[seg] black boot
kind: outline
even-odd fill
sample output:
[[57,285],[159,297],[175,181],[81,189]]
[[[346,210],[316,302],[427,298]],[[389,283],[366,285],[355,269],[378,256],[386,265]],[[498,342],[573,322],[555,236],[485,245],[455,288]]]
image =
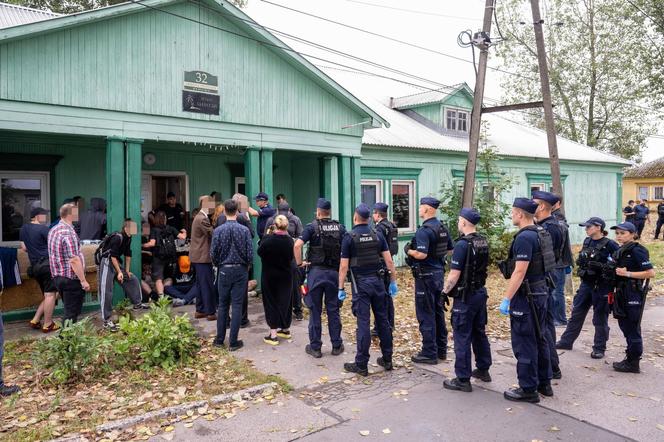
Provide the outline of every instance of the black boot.
[[364,368],[360,367],[355,363],[351,363],[344,363],[344,370],[351,373],[355,373],[362,376],[368,376],[368,370],[365,366]]
[[559,367],[552,370],[552,378],[555,379],[561,379],[562,377],[562,373]]
[[439,360],[430,358],[424,356],[420,353],[417,354],[412,356],[411,357],[411,361],[415,363],[427,364],[432,365],[437,365]]
[[322,357],[322,353],[320,350],[316,350],[311,347],[312,346],[308,344],[305,348],[305,352],[315,358],[320,358]]
[[550,384],[545,384],[547,385],[542,385],[538,386],[537,391],[544,396],[551,397],[554,395],[553,389],[552,388]]
[[445,379],[443,385],[445,389],[467,392],[472,392],[472,386],[469,380],[461,380],[457,378],[451,379]]
[[491,382],[492,380],[488,369],[486,370],[476,369],[472,371],[471,376],[480,380],[484,382]]
[[344,351],[344,347],[343,343],[338,347],[333,347],[331,353],[331,355],[336,356],[342,354]]
[[393,365],[391,360],[387,360],[382,357],[378,357],[377,359],[377,363],[378,365],[383,367],[386,371],[390,371],[393,370]]
[[2,384],[0,387],[0,397],[6,396],[10,396],[12,395],[20,392],[20,388],[18,386],[14,385],[10,385]]
[[626,358],[622,361],[613,363],[613,367],[615,371],[627,373],[640,373],[639,361],[638,359],[634,360],[630,360]]
[[511,401],[524,402],[534,403],[538,403],[540,400],[539,396],[537,392],[526,392],[521,388],[512,388],[504,392],[504,398]]

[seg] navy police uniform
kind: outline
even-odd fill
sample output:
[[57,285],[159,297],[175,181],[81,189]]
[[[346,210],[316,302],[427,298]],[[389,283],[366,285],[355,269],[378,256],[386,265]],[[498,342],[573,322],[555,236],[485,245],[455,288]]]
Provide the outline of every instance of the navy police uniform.
[[633,208],[634,216],[633,224],[634,224],[637,230],[638,235],[641,236],[645,226],[645,223],[649,213],[649,208],[642,203],[638,204]]
[[[415,302],[416,314],[422,339],[422,348],[418,356],[436,362],[437,358],[446,359],[447,351],[447,331],[441,297],[443,287],[445,258],[448,251],[453,249],[453,243],[448,231],[436,217],[425,220],[415,233],[414,243],[411,247],[419,252],[428,254],[424,260],[415,260],[414,265],[420,269],[414,269],[415,283]],[[421,199],[420,203],[436,208],[440,205],[438,200],[426,197]]]
[[[395,224],[387,219],[383,218],[376,225],[376,230],[382,234],[386,241],[390,250],[392,257],[398,253],[398,230]],[[388,296],[387,301],[387,307],[388,321],[393,331],[394,329],[394,303],[392,297]],[[386,213],[388,209],[388,205],[384,203],[379,202],[374,205],[374,210],[384,213]],[[387,291],[390,283],[390,276],[388,270],[384,264],[383,266],[385,271],[384,273],[383,280]],[[377,330],[374,326],[374,334],[377,334]]]
[[[308,293],[304,296],[304,303],[310,312],[308,329],[311,348],[315,351],[320,351],[322,343],[321,338],[322,329],[321,316],[324,305],[327,314],[329,334],[333,348],[340,349],[343,342],[341,336],[340,304],[337,297],[338,271],[342,240],[346,232],[345,227],[337,221],[326,218],[314,220],[305,227],[300,238],[303,242],[309,244],[307,255],[307,260],[310,264],[307,276]],[[317,205],[321,209],[330,210],[331,206],[330,202],[320,198]]]
[[366,224],[357,224],[344,237],[342,244],[341,257],[350,259],[350,268],[352,291],[352,311],[357,320],[357,329],[356,333],[357,349],[355,364],[360,370],[366,370],[369,359],[369,351],[371,343],[370,320],[370,313],[374,313],[383,361],[391,363],[393,348],[392,333],[387,316],[387,300],[389,296],[383,282],[383,264],[380,259],[381,253],[389,250],[388,244],[381,233],[371,228]]
[[[608,317],[609,313],[608,296],[612,289],[611,285],[603,275],[603,269],[610,255],[619,249],[618,243],[604,236],[597,240],[587,237],[584,241],[577,262],[578,269],[577,273],[580,278],[581,282],[573,301],[571,316],[566,328],[556,345],[556,349],[567,349],[571,350],[582,329],[587,313],[592,305],[593,311],[592,323],[595,329],[591,357],[598,359],[603,357],[606,350],[606,343],[609,337]],[[579,226],[590,226],[594,225],[604,229],[606,223],[600,218],[594,217]]]
[[[487,322],[487,302],[488,296],[485,286],[489,256],[489,247],[486,238],[476,233],[460,237],[455,243],[451,260],[450,269],[462,271],[454,292],[455,296],[452,309],[451,322],[453,333],[455,356],[455,374],[460,381],[468,381],[471,376],[471,347],[474,354],[477,369],[483,372],[487,372],[492,362],[489,342],[485,330]],[[464,212],[470,209],[463,209],[461,215],[473,224],[477,224],[480,219],[468,219],[474,214],[464,216]]]
[[664,201],[663,201],[658,204],[657,209],[657,213],[658,217],[656,225],[655,236],[653,238],[658,239],[661,229],[664,224]]

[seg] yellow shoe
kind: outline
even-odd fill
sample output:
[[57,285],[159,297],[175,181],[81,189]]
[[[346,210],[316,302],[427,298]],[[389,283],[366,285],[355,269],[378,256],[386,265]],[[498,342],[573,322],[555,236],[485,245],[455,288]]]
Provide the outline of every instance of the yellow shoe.
[[269,335],[263,338],[264,342],[270,345],[277,346],[275,345],[279,345],[279,342],[277,338],[275,337],[273,338]]
[[289,330],[281,330],[277,331],[277,336],[284,339],[289,339],[291,338],[291,334]]

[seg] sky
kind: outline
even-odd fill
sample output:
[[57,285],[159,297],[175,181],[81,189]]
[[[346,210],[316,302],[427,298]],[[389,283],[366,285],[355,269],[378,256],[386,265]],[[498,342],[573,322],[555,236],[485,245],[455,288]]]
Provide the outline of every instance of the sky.
[[[331,62],[396,78],[402,81],[433,89],[466,81],[473,89],[475,81],[471,48],[461,48],[456,41],[459,33],[466,30],[476,31],[481,29],[485,0],[411,0],[407,2],[394,0],[250,0],[244,11],[263,26],[331,48],[413,76],[408,76],[354,60],[303,43],[277,33],[278,37],[299,52],[324,59],[309,59],[316,65],[341,67]],[[396,39],[449,55],[447,56],[416,48],[297,13],[268,3],[275,3]],[[500,82],[502,73],[488,69],[485,90],[485,99],[503,100]],[[650,161],[664,155],[664,137],[649,139],[648,148],[643,155],[643,161]],[[500,63],[494,52],[489,53],[489,66],[500,68]],[[658,132],[664,134],[664,126]],[[448,56],[463,58],[458,60]]]

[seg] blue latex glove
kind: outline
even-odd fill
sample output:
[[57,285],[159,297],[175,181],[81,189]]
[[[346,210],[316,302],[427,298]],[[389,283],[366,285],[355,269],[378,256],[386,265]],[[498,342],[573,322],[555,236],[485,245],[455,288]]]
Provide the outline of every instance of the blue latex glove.
[[343,301],[345,300],[347,296],[346,293],[344,289],[340,289],[338,292],[338,297],[339,301]]
[[390,296],[394,298],[397,295],[398,291],[396,281],[391,281],[389,285],[389,292]]
[[506,315],[508,315],[510,310],[510,300],[506,298],[504,298],[501,303],[499,309],[501,314]]

